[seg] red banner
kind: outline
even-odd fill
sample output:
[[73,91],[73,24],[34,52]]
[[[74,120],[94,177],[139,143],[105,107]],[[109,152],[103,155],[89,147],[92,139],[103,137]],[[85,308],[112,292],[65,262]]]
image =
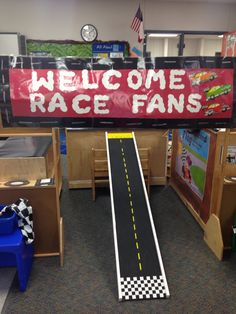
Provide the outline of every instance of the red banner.
[[14,116],[51,117],[85,117],[137,118],[162,119],[181,119],[228,118],[232,117],[233,99],[233,69],[168,69],[142,70],[138,69],[102,70],[48,70],[10,69],[10,91],[12,107]]

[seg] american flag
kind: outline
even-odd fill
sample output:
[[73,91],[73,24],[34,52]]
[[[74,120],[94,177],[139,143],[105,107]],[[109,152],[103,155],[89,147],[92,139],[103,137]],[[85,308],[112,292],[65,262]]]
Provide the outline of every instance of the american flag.
[[139,43],[140,41],[141,43],[144,38],[143,25],[143,17],[142,12],[139,4],[139,7],[134,17],[131,25],[131,29],[136,32],[138,33],[138,39]]

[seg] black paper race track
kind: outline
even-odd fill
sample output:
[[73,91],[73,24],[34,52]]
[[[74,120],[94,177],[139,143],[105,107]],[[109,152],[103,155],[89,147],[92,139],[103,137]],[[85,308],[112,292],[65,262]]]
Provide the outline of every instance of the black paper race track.
[[119,300],[130,300],[145,299],[164,298],[169,297],[169,292],[159,247],[147,194],[136,143],[134,133],[106,133],[106,139],[108,159],[113,225],[113,229],[115,250]]

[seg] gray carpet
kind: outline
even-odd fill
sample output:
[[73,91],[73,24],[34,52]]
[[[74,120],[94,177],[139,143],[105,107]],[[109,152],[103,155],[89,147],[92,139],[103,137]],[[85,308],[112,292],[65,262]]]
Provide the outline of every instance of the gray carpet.
[[[65,224],[65,267],[59,268],[59,258],[37,258],[34,263],[27,291],[23,293],[18,291],[18,284],[15,277],[3,309],[3,314],[24,313],[124,313],[236,313],[236,256],[231,256],[227,261],[219,262],[204,243],[202,231],[170,186],[151,188],[151,196],[150,200],[168,282],[171,295],[170,299],[162,300],[138,301],[130,301],[121,303],[117,302],[117,289],[112,224],[109,193],[108,189],[102,189],[98,190],[96,203],[92,201],[92,190],[68,190],[65,176],[61,198],[61,209]],[[65,174],[65,159],[63,161]]]
[[15,277],[15,272],[16,272],[15,268],[10,268],[12,267],[7,268],[4,267],[0,268],[0,314],[1,312],[3,307],[9,290],[14,277]]

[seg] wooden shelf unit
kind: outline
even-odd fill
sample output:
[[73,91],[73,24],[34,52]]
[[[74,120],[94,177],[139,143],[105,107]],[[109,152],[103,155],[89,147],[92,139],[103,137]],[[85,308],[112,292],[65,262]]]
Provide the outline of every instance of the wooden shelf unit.
[[[14,163],[15,176],[8,178],[0,172],[0,202],[3,204],[13,204],[19,197],[28,199],[33,209],[33,218],[35,237],[34,246],[35,256],[60,256],[60,264],[63,265],[63,220],[60,214],[60,194],[62,186],[60,155],[59,128],[50,129],[46,128],[2,128],[0,131],[0,137],[25,137],[44,136],[51,137],[52,141],[44,157],[41,157],[33,163],[34,157],[30,157],[24,165],[27,169],[17,166],[16,163],[21,161],[22,157],[10,158],[4,158],[5,167],[10,170]],[[7,180],[19,180],[21,179],[29,180],[29,184],[20,186],[5,186]],[[54,178],[54,184],[46,186],[36,186],[37,179],[48,178],[46,177]],[[22,172],[31,174],[27,177],[22,178]],[[41,165],[40,171],[35,165]],[[32,169],[31,162],[34,166]],[[2,162],[0,157],[0,164]]]
[[[106,149],[105,140],[105,131],[120,132],[121,130],[105,130],[97,129],[92,130],[67,128],[66,131],[67,156],[69,189],[84,188],[92,188],[92,176],[91,172],[92,156],[91,152],[92,148],[97,149]],[[167,145],[168,139],[166,130],[148,129],[138,129],[134,130],[138,148],[150,148],[150,185],[165,185],[167,181],[166,173],[167,153]],[[121,131],[124,132],[128,130]]]

